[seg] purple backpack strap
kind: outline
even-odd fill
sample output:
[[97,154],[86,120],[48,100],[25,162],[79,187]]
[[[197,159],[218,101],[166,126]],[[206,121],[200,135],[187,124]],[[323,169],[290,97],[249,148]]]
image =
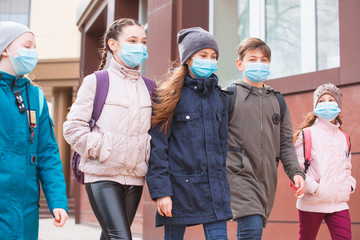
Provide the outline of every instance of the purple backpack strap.
[[106,100],[109,88],[109,76],[107,70],[102,70],[100,71],[96,71],[95,74],[97,82],[96,89],[95,98],[94,96],[93,110],[91,119],[89,123],[91,129],[93,128],[101,113]]
[[153,89],[155,88],[156,84],[154,81],[144,76],[141,76],[143,79],[148,89],[151,99],[153,98]]

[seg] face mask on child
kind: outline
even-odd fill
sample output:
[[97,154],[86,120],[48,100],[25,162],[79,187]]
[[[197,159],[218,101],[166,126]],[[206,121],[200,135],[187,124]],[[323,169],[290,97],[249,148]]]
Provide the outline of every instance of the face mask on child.
[[245,64],[245,70],[244,75],[245,73],[246,78],[255,83],[259,83],[265,80],[266,80],[270,73],[270,65],[265,63],[259,63],[255,62],[257,63],[249,63]]
[[120,46],[122,47],[122,52],[118,55],[120,59],[124,62],[124,64],[130,68],[134,68],[140,65],[141,64],[148,58],[147,49],[143,44],[134,44],[124,43]]
[[342,110],[338,108],[338,104],[335,102],[320,102],[322,103],[318,103],[313,111],[316,116],[322,119],[330,122],[331,121],[335,119],[341,111]]
[[25,74],[27,74],[33,71],[33,70],[36,66],[38,61],[37,53],[35,49],[21,48],[19,48],[15,51],[19,54],[18,55],[17,57],[13,56],[15,54],[9,54],[10,56],[10,60],[14,70],[17,76],[21,76]]
[[193,58],[193,62],[191,67],[190,68],[190,69],[195,76],[195,77],[200,78],[207,78],[211,76],[218,68],[217,67],[217,61],[215,60],[205,59]]

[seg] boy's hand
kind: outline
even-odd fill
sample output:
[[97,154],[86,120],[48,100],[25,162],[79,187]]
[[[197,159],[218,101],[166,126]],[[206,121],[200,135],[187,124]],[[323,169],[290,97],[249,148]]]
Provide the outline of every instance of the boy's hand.
[[55,208],[54,210],[53,208],[54,222],[53,224],[57,227],[63,227],[63,226],[68,218],[68,214],[67,213],[64,209],[60,208]]
[[295,184],[295,186],[297,189],[295,194],[297,197],[303,195],[305,191],[305,183],[304,178],[300,175],[296,175],[293,177],[293,181]]
[[172,212],[171,214],[172,206],[172,201],[170,196],[166,196],[157,199],[157,210],[158,212],[161,216],[172,217]]

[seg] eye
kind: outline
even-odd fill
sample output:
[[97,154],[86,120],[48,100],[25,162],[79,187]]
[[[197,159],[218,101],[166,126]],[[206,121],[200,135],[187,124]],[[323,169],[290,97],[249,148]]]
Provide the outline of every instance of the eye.
[[335,100],[334,99],[330,99],[329,102],[334,102]]
[[216,60],[216,56],[211,56],[212,61],[213,60]]
[[325,101],[322,99],[318,101],[320,102],[318,103],[321,103]]
[[142,41],[142,43],[145,47],[147,45],[147,41]]
[[137,42],[133,39],[129,39],[131,40],[129,40],[127,41],[131,43],[135,43]]

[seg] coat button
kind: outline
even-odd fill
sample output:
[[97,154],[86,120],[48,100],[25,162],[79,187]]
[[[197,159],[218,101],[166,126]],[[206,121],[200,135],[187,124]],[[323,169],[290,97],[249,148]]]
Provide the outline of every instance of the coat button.
[[188,115],[185,117],[188,121],[190,118],[190,116]]
[[189,180],[187,179],[184,181],[189,182]]
[[132,173],[132,170],[128,169],[127,172],[127,173],[131,174],[129,173]]
[[197,86],[194,86],[194,89],[197,90]]
[[111,147],[108,147],[107,150],[109,152],[112,150]]
[[35,156],[32,156],[31,159],[32,163],[35,163]]

